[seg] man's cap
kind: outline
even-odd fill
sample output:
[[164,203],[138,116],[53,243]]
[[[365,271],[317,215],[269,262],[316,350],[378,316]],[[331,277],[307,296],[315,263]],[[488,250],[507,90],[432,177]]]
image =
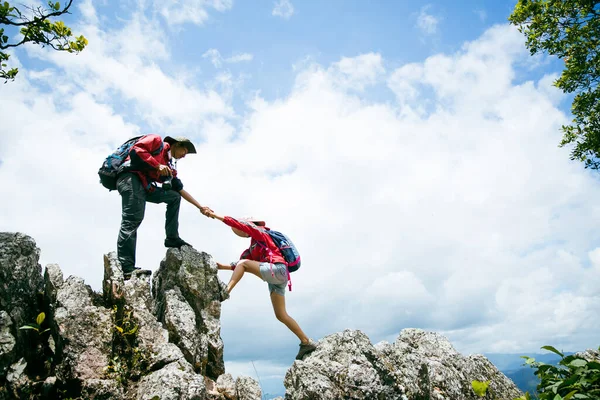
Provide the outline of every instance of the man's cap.
[[195,154],[197,153],[195,147],[192,142],[188,139],[184,137],[177,137],[173,138],[169,136],[166,136],[163,141],[172,145],[176,143],[180,143],[187,149],[189,154]]

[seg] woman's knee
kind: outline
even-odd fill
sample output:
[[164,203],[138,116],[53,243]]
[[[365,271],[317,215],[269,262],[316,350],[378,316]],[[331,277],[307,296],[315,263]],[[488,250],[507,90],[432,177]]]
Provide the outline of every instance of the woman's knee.
[[243,260],[239,260],[236,267],[240,267],[244,269],[244,270],[248,270],[248,268],[251,262],[251,260],[245,259],[241,259]]
[[275,315],[278,321],[279,320],[281,322],[285,322],[289,317],[285,309],[281,310],[274,310]]
[[278,321],[285,323],[285,322],[288,318],[288,314],[284,312],[282,313],[277,313],[276,311],[275,315]]

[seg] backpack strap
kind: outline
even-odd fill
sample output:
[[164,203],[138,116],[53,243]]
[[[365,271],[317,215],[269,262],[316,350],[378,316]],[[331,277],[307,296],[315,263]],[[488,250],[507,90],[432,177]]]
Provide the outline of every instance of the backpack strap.
[[160,147],[156,150],[151,152],[150,154],[154,156],[155,156],[161,153],[163,149],[164,145],[162,141],[161,142]]

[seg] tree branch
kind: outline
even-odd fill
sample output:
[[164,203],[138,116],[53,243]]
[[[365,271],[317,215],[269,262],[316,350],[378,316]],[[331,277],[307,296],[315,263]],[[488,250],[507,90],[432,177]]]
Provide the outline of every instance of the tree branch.
[[[34,16],[34,18],[38,18],[42,21],[49,18],[59,16],[69,12],[68,11],[73,1],[74,0],[70,0],[66,6],[63,10],[50,13],[46,15],[39,11],[38,7],[38,11],[40,14],[39,18]],[[23,22],[14,22],[7,18],[2,17],[0,20],[0,24],[15,26],[25,26],[33,24],[37,22],[36,20],[32,21],[27,20]],[[20,15],[23,15],[19,11],[15,8]]]

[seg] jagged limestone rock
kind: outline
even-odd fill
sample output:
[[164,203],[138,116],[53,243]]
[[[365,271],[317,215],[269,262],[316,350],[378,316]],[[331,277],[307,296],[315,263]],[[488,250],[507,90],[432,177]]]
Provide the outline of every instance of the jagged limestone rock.
[[446,338],[434,332],[428,332],[418,329],[403,329],[394,344],[383,345],[379,347],[381,352],[397,372],[410,398],[418,394],[424,396],[435,396],[441,399],[478,399],[471,387],[472,380],[490,381],[488,392],[494,394],[499,398],[508,398],[512,399],[522,395],[513,382],[504,375],[486,358],[481,355],[474,355],[466,357],[457,352]]
[[[9,315],[11,322],[9,330],[15,341],[14,353],[5,353],[3,363],[13,364],[20,357],[24,357],[29,360],[35,357],[35,351],[29,347],[29,332],[19,329],[19,327],[35,322],[37,315],[41,311],[38,302],[43,286],[40,263],[38,263],[40,251],[36,246],[35,241],[30,237],[21,233],[12,233],[0,232],[0,310],[4,311]],[[9,360],[9,354],[14,356]],[[0,368],[0,375],[4,369]]]
[[[125,282],[115,253],[105,255],[103,294],[95,293],[81,278],[70,276],[65,280],[58,264],[46,265],[43,280],[38,262],[39,252],[33,239],[22,234],[0,233],[0,360],[0,382],[7,383],[0,386],[0,399],[69,397],[74,398],[131,400],[136,399],[205,399],[212,395],[217,400],[260,399],[260,387],[253,378],[241,377],[234,382],[230,374],[224,375],[223,344],[220,335],[220,301],[223,297],[224,285],[218,279],[216,266],[211,257],[186,246],[180,250],[170,249],[153,281],[152,296],[149,277],[137,274]],[[29,339],[19,349],[17,333],[38,334],[34,331],[18,331],[19,326],[34,323],[39,311],[46,311],[46,319],[42,329],[49,325],[51,335],[22,336]],[[119,330],[125,318],[134,324],[135,330]],[[128,335],[128,354],[121,353],[125,331]],[[139,356],[141,361],[139,366],[126,362]],[[27,359],[26,352],[40,357]]]
[[135,389],[135,396],[127,397],[128,399],[145,400],[204,400],[206,396],[206,390],[203,376],[194,372],[189,363],[182,359],[177,362],[171,363],[162,368],[147,375],[142,378]]
[[138,325],[137,338],[138,347],[149,357],[149,370],[154,371],[159,369],[166,365],[178,361],[184,357],[182,351],[174,344],[169,341],[169,334],[167,330],[156,318],[152,312],[154,304],[150,289],[150,278],[146,275],[136,275],[134,274],[130,280],[126,281],[120,290],[120,297],[118,301],[122,301],[133,310],[133,315],[136,320]]
[[[193,365],[196,370],[212,379],[216,379],[224,373],[223,352],[223,344],[220,334],[220,317],[221,307],[220,302],[222,286],[219,282],[216,265],[211,256],[205,253],[201,253],[189,246],[184,246],[180,249],[169,249],[165,258],[153,278],[152,293],[155,300],[155,315],[169,330],[170,340],[181,348],[188,361]],[[178,312],[183,313],[180,319]],[[193,313],[193,320],[191,315],[190,308]]]
[[16,356],[16,340],[12,333],[12,320],[6,311],[0,311],[0,377],[4,377]]
[[120,383],[115,380],[107,379],[88,379],[83,382],[81,390],[81,399],[100,400],[125,400],[124,391]]
[[400,381],[396,379],[391,368],[379,358],[379,353],[374,347],[367,336],[359,331],[346,330],[341,333],[330,335],[319,341],[317,349],[302,360],[295,361],[286,374],[284,382],[286,389],[286,399],[335,399],[344,398],[367,399],[401,399],[404,391]]
[[44,277],[45,299],[46,304],[52,306],[55,304],[58,291],[64,283],[63,275],[59,265],[55,264],[48,264],[45,268]]
[[220,376],[217,380],[217,390],[223,395],[225,399],[230,400],[235,400],[237,396],[236,391],[235,381],[231,374],[226,373]]
[[23,357],[19,361],[10,366],[9,371],[7,375],[7,381],[14,387],[22,385],[28,381],[28,378],[25,373],[25,370],[27,366],[27,363]]
[[75,380],[80,381],[91,379],[104,379],[106,370],[109,365],[112,350],[113,326],[110,310],[103,307],[95,306],[92,301],[93,292],[89,286],[85,285],[81,278],[70,276],[58,290],[56,297],[56,309],[54,317],[57,331],[52,333],[57,339],[57,356],[61,361],[56,370],[57,378],[64,382]]
[[235,384],[235,388],[238,400],[260,400],[262,397],[262,392],[258,382],[252,378],[248,377],[238,377]]
[[205,371],[208,360],[208,346],[207,335],[199,334],[196,325],[196,315],[194,311],[186,301],[178,287],[167,291],[164,296],[165,301],[164,320],[166,326],[171,335],[171,339],[177,344],[184,354],[187,360],[191,362],[194,367],[197,371]]
[[466,357],[457,352],[446,338],[438,334],[417,329],[404,329],[394,344],[384,343],[373,346],[366,335],[359,331],[348,330],[328,336],[319,341],[317,349],[302,360],[294,363],[285,376],[286,399],[331,399],[342,398],[365,399],[399,399],[474,400],[479,399],[472,390],[471,384],[473,380],[490,381],[488,396],[494,396],[499,399],[514,399],[522,394],[512,382],[495,368],[485,357],[478,355]]

